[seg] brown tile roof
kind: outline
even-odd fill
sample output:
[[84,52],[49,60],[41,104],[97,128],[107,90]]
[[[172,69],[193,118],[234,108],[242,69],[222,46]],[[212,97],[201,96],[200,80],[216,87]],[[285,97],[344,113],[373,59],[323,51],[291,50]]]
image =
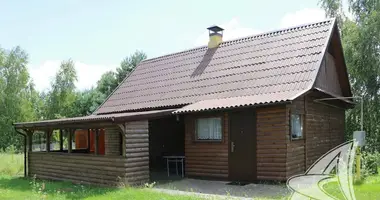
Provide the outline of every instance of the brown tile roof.
[[157,110],[137,112],[116,113],[112,114],[100,115],[92,115],[81,117],[66,118],[49,120],[30,122],[15,123],[13,124],[15,128],[20,128],[41,127],[45,127],[58,125],[62,126],[66,125],[71,126],[78,124],[88,123],[107,122],[116,122],[130,120],[145,118],[145,119],[156,116],[170,115],[176,109],[166,109],[164,110]]
[[293,100],[300,95],[300,91],[288,91],[284,92],[280,92],[272,93],[257,95],[245,96],[233,97],[221,99],[213,99],[200,101],[183,107],[173,112],[173,114],[177,114],[189,112],[195,112],[211,110],[216,109],[224,109],[245,106],[249,106],[261,104],[267,104],[285,102]]
[[[284,101],[290,97],[283,94],[301,94],[311,88],[314,82],[334,25],[336,20],[327,20],[320,22],[266,33],[229,41],[223,42],[218,48],[210,49],[206,46],[143,61],[123,82],[97,110],[95,114],[119,112],[134,110],[160,108],[191,104],[198,102],[206,102],[210,106],[210,99],[224,99],[234,97],[248,96],[243,102],[247,105],[247,98],[256,103]],[[222,106],[226,106],[226,102],[232,101],[223,100]],[[234,102],[234,106],[240,105]],[[259,97],[259,101],[254,97]]]

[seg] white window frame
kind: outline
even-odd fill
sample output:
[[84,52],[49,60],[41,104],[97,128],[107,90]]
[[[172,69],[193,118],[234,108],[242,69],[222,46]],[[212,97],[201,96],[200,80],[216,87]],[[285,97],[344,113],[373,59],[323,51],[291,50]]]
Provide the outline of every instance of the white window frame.
[[[305,138],[304,137],[304,125],[303,120],[304,118],[302,114],[295,113],[291,113],[290,116],[290,134],[291,140],[296,140]],[[294,118],[292,117],[297,116],[298,116],[300,121],[299,123],[300,127],[296,129],[299,129],[298,134],[294,134],[293,133],[295,130],[293,126],[294,124],[293,120]],[[294,138],[293,134],[294,135],[296,136]]]
[[[214,116],[212,117],[200,117],[195,120],[195,140],[198,141],[218,141],[218,142],[222,141],[223,137],[223,118],[220,116]],[[214,125],[210,124],[209,125],[212,132],[213,130],[213,133],[209,132],[208,135],[211,137],[206,139],[200,138],[199,139],[200,132],[199,134],[200,128],[199,130],[200,120],[209,120],[209,122],[214,119],[214,120],[217,119],[219,120],[219,127],[211,127]],[[220,130],[219,132],[220,134],[214,132],[218,130],[218,129]],[[215,137],[212,137],[213,136]]]

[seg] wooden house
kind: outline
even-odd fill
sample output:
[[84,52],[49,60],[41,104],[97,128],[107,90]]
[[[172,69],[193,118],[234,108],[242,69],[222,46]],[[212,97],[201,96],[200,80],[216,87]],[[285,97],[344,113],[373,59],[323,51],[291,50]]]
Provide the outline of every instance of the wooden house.
[[[91,116],[33,122],[15,123],[15,127],[20,134],[24,134],[26,139],[26,175],[55,180],[64,180],[101,185],[138,184],[148,182],[152,171],[164,169],[166,164],[161,159],[168,155],[183,155],[185,160],[184,172],[186,177],[197,177],[237,181],[276,180],[284,181],[291,176],[302,173],[318,158],[336,145],[343,142],[345,122],[345,110],[351,107],[354,103],[341,97],[348,97],[352,96],[339,33],[335,19],[318,22],[222,42],[222,28],[215,26],[209,28],[210,38],[209,45],[142,61],[136,68]],[[44,147],[36,150],[31,147],[37,141]],[[339,98],[331,101],[315,101],[323,98]],[[58,145],[51,146],[53,139]]]

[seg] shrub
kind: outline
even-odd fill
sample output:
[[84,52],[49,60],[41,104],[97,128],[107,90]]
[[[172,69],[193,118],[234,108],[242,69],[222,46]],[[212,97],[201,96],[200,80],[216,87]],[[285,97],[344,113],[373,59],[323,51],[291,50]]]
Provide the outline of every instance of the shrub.
[[362,173],[364,177],[370,176],[371,175],[378,174],[378,168],[380,165],[380,153],[376,152],[372,153],[367,152],[363,152],[362,155]]

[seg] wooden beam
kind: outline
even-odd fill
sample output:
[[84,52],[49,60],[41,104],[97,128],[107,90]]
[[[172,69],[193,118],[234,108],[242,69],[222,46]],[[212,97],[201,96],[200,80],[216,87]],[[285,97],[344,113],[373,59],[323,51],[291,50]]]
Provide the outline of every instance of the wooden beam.
[[121,141],[122,139],[121,148],[121,154],[124,158],[126,155],[126,128],[124,124],[117,124],[117,125],[121,131],[120,133],[121,135]]
[[117,125],[122,132],[125,133],[125,129],[126,129],[124,124],[117,124]]
[[71,153],[72,151],[72,137],[73,129],[68,129],[68,153]]
[[33,132],[35,131],[29,130],[23,130],[26,132],[27,136],[28,148],[28,152],[32,152],[33,138]]
[[98,155],[99,153],[99,129],[96,128],[95,131],[95,155]]
[[121,149],[121,154],[124,158],[126,155],[126,137],[125,133],[121,133],[123,132],[119,133],[121,134],[121,139],[122,141],[121,146],[122,144]]
[[60,142],[59,140],[60,144],[60,151],[63,151],[63,129],[58,130],[60,131]]

